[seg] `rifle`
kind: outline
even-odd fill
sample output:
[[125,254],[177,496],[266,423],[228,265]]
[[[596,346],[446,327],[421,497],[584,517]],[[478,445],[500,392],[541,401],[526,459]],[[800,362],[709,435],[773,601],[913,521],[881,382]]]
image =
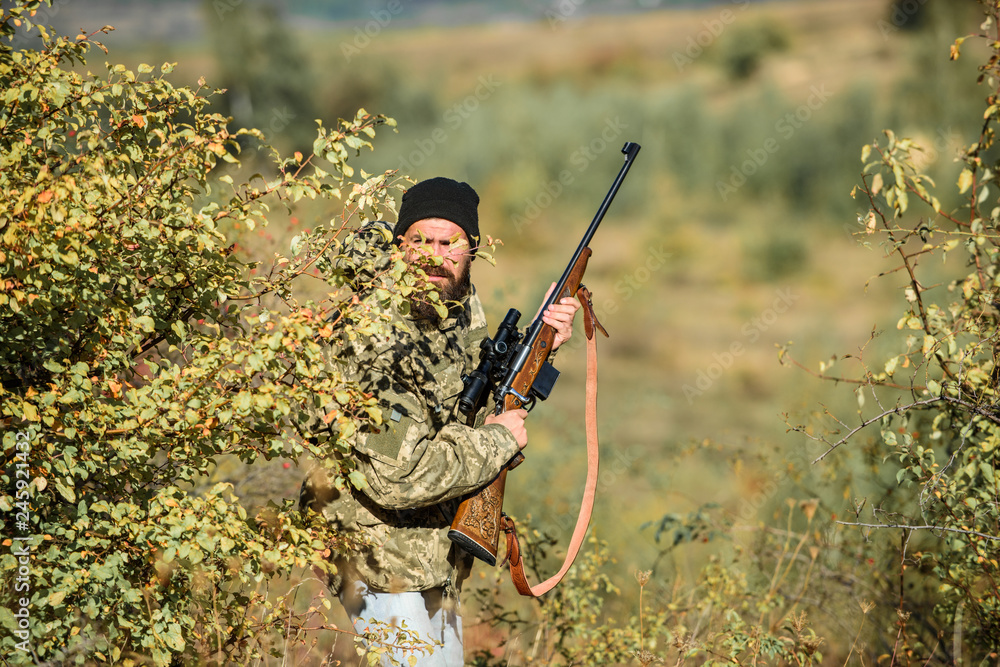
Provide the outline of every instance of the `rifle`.
[[[581,282],[592,252],[589,245],[640,149],[638,144],[628,141],[622,149],[625,162],[557,284],[547,297],[535,318],[522,335],[517,329],[520,311],[510,309],[493,338],[483,339],[479,366],[463,378],[464,389],[459,398],[459,409],[471,417],[481,408],[488,393],[493,394],[497,414],[521,408],[532,409],[537,400],[546,400],[560,373],[548,361],[554,343],[555,329],[542,321],[542,312],[563,297],[579,297],[583,306],[588,339],[592,339],[595,322],[588,293]],[[500,531],[508,534],[507,558],[511,559],[511,571],[519,591],[525,595],[538,595],[555,585],[571,564],[579,545],[571,545],[561,573],[542,585],[543,590],[530,589],[524,578],[513,523],[502,510],[507,472],[521,463],[525,457],[519,452],[503,467],[494,482],[461,502],[452,523],[449,538],[473,555],[492,566],[496,565]],[[596,415],[595,411],[596,397],[588,386],[588,450],[591,450],[593,482],[588,472],[588,487],[596,487]],[[573,541],[581,542],[589,520],[589,507],[581,511]],[[591,506],[594,488],[589,488]]]

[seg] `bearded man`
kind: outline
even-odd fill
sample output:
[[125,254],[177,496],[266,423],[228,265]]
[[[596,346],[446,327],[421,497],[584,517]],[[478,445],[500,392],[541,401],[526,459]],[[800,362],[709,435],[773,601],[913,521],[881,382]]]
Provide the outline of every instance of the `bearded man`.
[[[424,299],[413,300],[408,313],[392,313],[405,324],[392,339],[357,341],[344,349],[353,355],[348,360],[362,389],[375,395],[383,411],[383,424],[358,433],[352,445],[358,468],[367,478],[366,488],[341,491],[311,480],[304,485],[303,502],[323,514],[339,533],[359,535],[367,546],[336,562],[338,573],[330,582],[360,634],[372,619],[401,627],[403,623],[422,641],[436,646],[430,654],[418,654],[418,665],[464,665],[459,594],[475,559],[446,536],[460,501],[490,484],[506,463],[528,444],[524,409],[494,414],[491,402],[471,420],[456,409],[464,375],[477,368],[481,341],[489,334],[483,308],[469,277],[479,241],[478,196],[470,185],[441,177],[417,183],[404,194],[392,238],[405,249],[407,261],[422,267],[448,307],[444,318]],[[555,349],[569,339],[578,302],[568,297],[543,312],[543,320],[556,330]],[[402,648],[382,646],[384,666],[395,660],[405,665],[410,654]]]

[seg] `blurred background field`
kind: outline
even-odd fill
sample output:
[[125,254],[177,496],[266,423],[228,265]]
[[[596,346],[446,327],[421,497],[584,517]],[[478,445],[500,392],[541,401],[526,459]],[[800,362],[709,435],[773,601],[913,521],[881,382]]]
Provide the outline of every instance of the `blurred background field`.
[[[511,306],[530,317],[547,287],[559,274],[622,163],[619,149],[626,140],[642,144],[640,157],[595,239],[587,283],[610,339],[601,343],[601,432],[604,463],[592,534],[609,543],[611,579],[628,592],[633,571],[654,566],[663,581],[698,568],[706,552],[695,544],[656,561],[663,548],[644,525],[668,514],[685,515],[711,503],[750,528],[786,514],[786,499],[821,497],[820,513],[842,515],[852,499],[866,495],[862,474],[823,487],[824,466],[810,463],[823,451],[788,431],[783,414],[798,424],[823,405],[851,409],[853,393],[779,362],[778,345],[814,371],[832,356],[857,355],[873,331],[881,334],[864,350],[865,360],[879,368],[881,347],[899,333],[901,276],[870,280],[892,266],[881,247],[858,245],[867,203],[850,197],[861,169],[860,149],[890,127],[925,144],[928,169],[944,185],[956,182],[956,150],[979,130],[968,125],[983,95],[975,88],[975,56],[950,62],[948,45],[978,24],[975,1],[802,0],[669,3],[647,0],[473,3],[447,2],[106,2],[82,0],[53,6],[50,21],[68,34],[112,24],[110,62],[177,62],[174,81],[225,88],[216,103],[238,125],[259,127],[282,151],[309,150],[317,117],[328,126],[362,108],[396,118],[399,133],[383,132],[354,165],[371,173],[395,168],[416,180],[442,175],[468,181],[480,192],[483,231],[502,240],[495,267],[477,261],[473,276],[494,325]],[[578,344],[559,354],[560,379],[553,397],[532,414],[528,460],[508,481],[507,511],[564,540],[572,528],[584,475],[583,350]],[[237,231],[244,254],[265,260],[303,228],[324,223],[338,212],[304,206],[289,216],[279,211],[263,231]],[[275,462],[253,470],[223,470],[250,503],[296,494],[304,470]],[[301,284],[302,298],[322,298],[323,285],[315,280]],[[634,614],[634,601],[627,592],[618,611]],[[835,629],[837,610],[819,624]]]

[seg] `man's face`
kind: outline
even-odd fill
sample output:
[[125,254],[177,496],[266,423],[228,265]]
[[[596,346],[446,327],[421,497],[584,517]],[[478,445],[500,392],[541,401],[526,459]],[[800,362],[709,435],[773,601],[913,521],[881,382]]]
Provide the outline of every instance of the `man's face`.
[[[429,218],[417,222],[410,226],[403,236],[403,244],[408,262],[420,264],[431,280],[438,288],[443,300],[457,300],[464,296],[469,286],[469,272],[472,256],[470,244],[466,234],[459,226],[448,220],[437,218]],[[425,259],[430,256],[437,256],[442,258],[441,266],[435,266]]]

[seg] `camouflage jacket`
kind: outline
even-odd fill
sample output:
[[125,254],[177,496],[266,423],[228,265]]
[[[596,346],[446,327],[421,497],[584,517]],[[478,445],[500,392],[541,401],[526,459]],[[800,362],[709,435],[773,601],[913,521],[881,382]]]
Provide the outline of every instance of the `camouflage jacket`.
[[446,537],[459,501],[465,496],[487,485],[519,450],[511,431],[499,424],[483,425],[487,410],[480,410],[473,428],[465,424],[464,416],[457,409],[457,397],[463,386],[462,375],[472,371],[478,362],[480,342],[488,333],[481,303],[474,289],[459,312],[440,322],[406,318],[406,328],[391,340],[347,344],[348,361],[363,390],[375,393],[383,411],[383,425],[358,434],[353,444],[354,455],[368,482],[367,488],[341,491],[307,482],[304,492],[305,501],[322,513],[337,531],[357,533],[371,545],[338,562],[338,575],[331,583],[335,591],[346,581],[360,579],[374,589],[385,591],[415,591],[444,586],[457,591],[471,569],[472,557]]

